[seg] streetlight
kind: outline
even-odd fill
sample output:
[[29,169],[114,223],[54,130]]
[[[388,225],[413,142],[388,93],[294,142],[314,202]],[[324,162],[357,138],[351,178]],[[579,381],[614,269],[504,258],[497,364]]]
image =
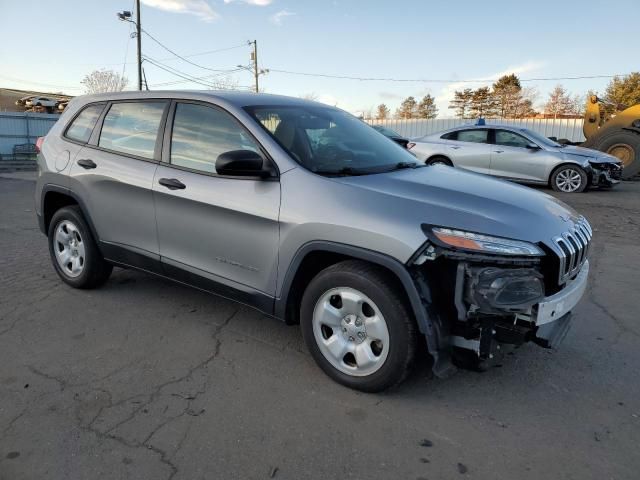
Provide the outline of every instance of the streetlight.
[[117,18],[121,21],[126,21],[131,23],[135,23],[136,27],[137,48],[138,66],[138,90],[142,90],[142,69],[141,46],[141,30],[142,30],[140,18],[140,0],[136,0],[136,22],[131,21],[132,13],[128,11],[117,12]]

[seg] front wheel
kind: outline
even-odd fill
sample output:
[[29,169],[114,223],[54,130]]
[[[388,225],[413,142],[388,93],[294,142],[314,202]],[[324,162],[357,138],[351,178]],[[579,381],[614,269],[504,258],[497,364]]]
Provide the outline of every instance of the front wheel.
[[414,320],[401,293],[388,279],[389,275],[380,268],[361,261],[348,260],[329,267],[318,274],[309,284],[303,296],[301,307],[301,326],[304,339],[314,359],[327,375],[339,383],[354,389],[369,392],[379,392],[400,383],[410,371],[417,347],[417,333]]
[[565,165],[555,170],[551,177],[550,183],[553,190],[565,193],[578,193],[584,191],[587,186],[588,178],[586,172],[580,167],[576,165]]
[[436,157],[429,158],[425,163],[428,165],[440,165],[453,166],[450,160],[445,157],[441,156],[434,156]]

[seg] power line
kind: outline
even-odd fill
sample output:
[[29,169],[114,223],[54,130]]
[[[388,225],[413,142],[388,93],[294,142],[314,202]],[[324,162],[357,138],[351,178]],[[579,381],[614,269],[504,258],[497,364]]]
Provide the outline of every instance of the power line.
[[[185,81],[195,83],[210,88],[218,88],[221,86],[204,81],[205,79],[219,76],[239,70],[240,69],[225,71],[216,75],[210,75],[206,77],[195,77],[186,73],[163,64],[162,63],[147,56],[144,56],[144,60],[159,68],[164,71],[181,78]],[[175,82],[166,82],[162,84],[151,85],[154,87],[173,84]],[[250,88],[242,86],[241,88]]]
[[[227,72],[203,76],[204,77],[192,77],[198,80],[205,81],[211,79],[222,76],[242,70],[243,69],[234,69]],[[192,81],[190,80],[177,80],[175,81],[171,81],[154,84],[149,86],[154,87],[169,86],[184,83]]]
[[[496,79],[414,79],[410,79],[383,77],[363,77],[343,75],[336,75],[319,73],[301,72],[270,68],[269,71],[279,73],[294,75],[314,77],[328,78],[352,80],[363,81],[377,81],[400,82],[425,83],[479,83],[494,82]],[[540,81],[555,81],[568,80],[591,79],[612,78],[621,75],[588,75],[584,76],[557,77],[543,78],[532,78],[520,79],[521,82]]]
[[74,89],[78,90],[83,87],[78,86],[58,85],[32,81],[28,80],[0,75],[0,78],[11,81],[30,84],[43,86],[51,88]]
[[[196,63],[189,60],[184,56],[179,55],[174,51],[166,46],[152,35],[148,32],[142,28],[143,33],[144,33],[152,40],[161,47],[176,57],[184,61],[185,62],[202,69],[216,72],[225,71],[218,69],[213,69]],[[236,47],[231,47],[228,49],[234,48],[238,48]]]

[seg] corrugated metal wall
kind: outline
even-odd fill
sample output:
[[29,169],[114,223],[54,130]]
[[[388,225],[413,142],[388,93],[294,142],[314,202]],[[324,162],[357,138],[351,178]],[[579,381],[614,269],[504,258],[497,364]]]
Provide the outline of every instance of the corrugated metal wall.
[[[582,131],[583,118],[571,119],[540,119],[528,118],[526,119],[486,119],[486,124],[491,125],[493,124],[519,126],[530,129],[547,137],[556,136],[554,137],[567,139],[573,142],[584,142],[585,138]],[[365,120],[370,124],[388,127],[406,137],[411,138],[419,137],[463,125],[476,123],[472,120],[455,118],[449,119],[438,119],[397,119],[375,120]]]
[[61,116],[57,114],[48,114],[17,112],[2,112],[0,115],[0,155],[12,155],[14,145],[28,143],[35,144],[37,138],[46,135],[55,123]]

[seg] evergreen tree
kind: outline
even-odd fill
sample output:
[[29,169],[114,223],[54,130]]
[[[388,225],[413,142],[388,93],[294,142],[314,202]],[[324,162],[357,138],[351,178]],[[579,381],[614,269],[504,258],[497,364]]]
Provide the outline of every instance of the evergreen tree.
[[431,95],[427,94],[420,102],[417,107],[417,118],[430,119],[436,118],[438,114],[438,110],[435,104],[435,99]]
[[409,96],[403,101],[399,107],[396,112],[396,117],[402,119],[407,119],[416,118],[417,112],[417,102],[413,96]]
[[388,107],[383,103],[383,104],[378,105],[376,113],[376,118],[379,120],[383,120],[388,118],[390,113],[390,111]]
[[471,103],[473,95],[473,90],[469,88],[462,91],[454,91],[454,98],[450,101],[449,105],[449,109],[455,109],[455,116],[459,118],[469,118],[470,112]]

